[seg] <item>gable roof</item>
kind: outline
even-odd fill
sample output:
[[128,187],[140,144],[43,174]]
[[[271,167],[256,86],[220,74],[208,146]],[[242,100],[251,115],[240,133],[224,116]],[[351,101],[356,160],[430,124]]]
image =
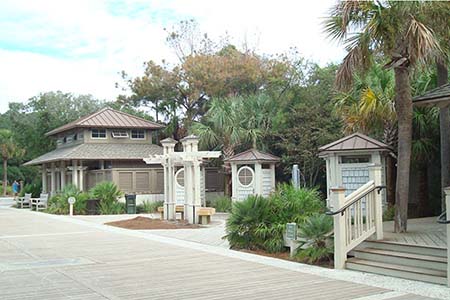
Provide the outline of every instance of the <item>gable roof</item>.
[[417,96],[413,98],[413,103],[418,105],[423,104],[431,104],[446,101],[450,102],[450,83],[446,83],[448,84],[443,85],[431,90],[420,96]]
[[373,150],[390,151],[391,147],[381,142],[360,133],[355,133],[323,146],[319,148],[319,152],[338,152],[342,151],[363,150]]
[[24,164],[25,165],[37,165],[45,163],[64,160],[64,161],[76,159],[85,160],[141,160],[149,155],[162,154],[164,149],[160,146],[153,144],[138,144],[120,143],[122,144],[107,143],[97,144],[91,143],[89,144],[82,144],[66,147],[58,148],[40,156]]
[[50,136],[70,129],[83,127],[86,128],[94,127],[97,128],[132,128],[153,129],[157,129],[165,127],[160,124],[146,120],[142,118],[107,107],[89,115],[83,117],[79,119],[57,128],[50,131],[46,133],[46,136]]
[[271,154],[262,152],[258,150],[251,148],[253,149],[250,149],[235,155],[227,159],[224,160],[230,162],[251,161],[259,161],[272,162],[276,162],[280,161],[280,158]]

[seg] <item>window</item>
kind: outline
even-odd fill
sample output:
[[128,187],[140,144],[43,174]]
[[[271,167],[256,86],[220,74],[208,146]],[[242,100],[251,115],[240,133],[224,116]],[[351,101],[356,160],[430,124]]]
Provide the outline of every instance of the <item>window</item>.
[[112,133],[112,137],[115,138],[128,138],[129,136],[127,131],[125,130],[113,130]]
[[349,164],[364,163],[368,163],[371,161],[370,157],[371,159],[370,155],[359,155],[357,156],[340,156],[340,163],[345,164]]
[[73,139],[73,137],[71,136],[67,136],[66,141],[67,143],[71,143]]
[[73,137],[73,141],[77,141],[78,136],[76,135],[78,134],[74,134]]
[[94,139],[102,139],[106,138],[106,129],[92,129],[91,136]]
[[176,180],[177,184],[181,187],[184,187],[184,169],[179,169],[181,170],[177,171],[176,176]]
[[246,166],[243,166],[238,172],[238,178],[239,182],[242,186],[246,187],[250,186],[253,182],[253,171],[250,167]]
[[141,129],[136,129],[131,131],[131,138],[134,139],[145,139],[145,131]]

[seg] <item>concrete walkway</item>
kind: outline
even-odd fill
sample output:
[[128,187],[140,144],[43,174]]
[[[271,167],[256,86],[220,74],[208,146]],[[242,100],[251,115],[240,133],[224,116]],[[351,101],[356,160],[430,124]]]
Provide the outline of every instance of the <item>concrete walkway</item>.
[[337,271],[238,252],[219,247],[181,240],[149,233],[116,228],[64,216],[56,216],[22,210],[0,207],[0,299],[7,299],[290,299],[356,299],[360,300],[381,299],[429,299],[412,293],[444,299],[450,299],[450,291],[444,287],[374,275],[348,271]]

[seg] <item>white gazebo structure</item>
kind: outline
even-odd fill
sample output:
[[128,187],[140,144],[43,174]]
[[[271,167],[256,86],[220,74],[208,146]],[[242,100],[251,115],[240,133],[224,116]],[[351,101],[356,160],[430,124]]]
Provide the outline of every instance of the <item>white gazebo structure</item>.
[[275,166],[280,160],[280,158],[271,154],[261,152],[255,149],[250,149],[248,150],[233,156],[224,161],[231,165],[232,175],[232,199],[235,201],[245,200],[249,195],[255,195],[268,196],[275,188]]
[[[360,133],[355,133],[326,145],[319,148],[319,157],[325,159],[326,163],[327,195],[327,199],[330,199],[330,190],[335,187],[344,187],[346,196],[368,182],[370,178],[369,173],[369,167],[373,165],[381,166],[382,170],[381,175],[381,179],[382,185],[385,185],[385,155],[392,151],[388,145]],[[385,201],[385,193],[383,193],[383,201]]]
[[162,164],[164,171],[164,219],[171,220],[176,220],[176,206],[184,205],[184,218],[190,223],[198,223],[198,211],[202,206],[202,199],[204,195],[205,186],[204,181],[205,177],[201,167],[204,159],[211,158],[217,158],[221,155],[221,151],[198,151],[199,138],[193,135],[190,135],[180,140],[183,147],[183,152],[175,152],[176,141],[170,138],[165,139],[161,141],[163,148],[163,155],[153,155],[143,160],[148,164]]

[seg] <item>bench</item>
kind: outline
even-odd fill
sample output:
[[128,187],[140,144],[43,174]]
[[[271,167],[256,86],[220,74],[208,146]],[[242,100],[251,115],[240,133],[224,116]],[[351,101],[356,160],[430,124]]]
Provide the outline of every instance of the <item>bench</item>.
[[211,216],[215,214],[215,208],[209,207],[201,207],[203,208],[199,208],[197,212],[199,218],[199,222],[200,224],[205,225],[209,224],[211,220]]
[[[184,217],[184,206],[180,205],[177,205],[175,210],[177,214],[178,213],[181,213],[181,218],[183,221]],[[162,206],[160,207],[158,207],[157,210],[160,214],[161,218],[162,221],[164,218],[164,207]]]

